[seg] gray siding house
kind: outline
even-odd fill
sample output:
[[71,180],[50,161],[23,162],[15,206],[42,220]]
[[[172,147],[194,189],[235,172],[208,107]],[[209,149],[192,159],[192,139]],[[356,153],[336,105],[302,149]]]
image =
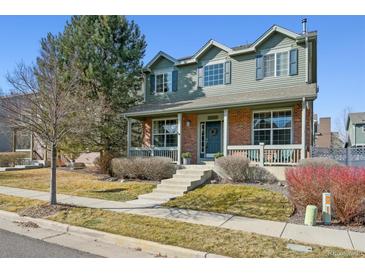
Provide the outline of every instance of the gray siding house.
[[356,113],[349,113],[347,121],[346,129],[348,134],[348,141],[347,146],[350,147],[365,147],[365,112],[360,112]]
[[[235,47],[229,47],[211,39],[191,56],[183,58],[175,58],[164,52],[160,52],[144,67],[144,81],[143,86],[144,102],[128,110],[125,114],[129,121],[128,152],[130,156],[170,156],[175,162],[180,163],[182,152],[191,152],[193,164],[212,159],[217,152],[226,155],[242,155],[261,165],[291,165],[306,157],[313,142],[313,102],[317,96],[317,31],[308,32],[304,20],[302,33],[297,33],[276,25],[272,26],[252,43]],[[135,119],[143,123],[143,142],[140,147],[131,147],[131,125]]]

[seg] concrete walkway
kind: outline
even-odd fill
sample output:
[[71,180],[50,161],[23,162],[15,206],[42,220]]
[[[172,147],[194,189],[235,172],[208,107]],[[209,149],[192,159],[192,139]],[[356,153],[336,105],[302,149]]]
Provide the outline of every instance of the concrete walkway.
[[[142,205],[135,205],[128,203],[89,198],[60,194],[58,194],[58,202],[68,204],[86,207],[95,208],[139,215],[169,219],[191,223],[200,224],[237,230],[286,239],[290,239],[310,244],[316,244],[326,246],[333,246],[348,249],[353,249],[365,252],[365,233],[354,232],[346,230],[341,230],[319,227],[313,227],[282,222],[263,220],[209,212],[171,208],[155,207],[145,207]],[[0,186],[0,194],[11,195],[21,197],[41,200],[45,201],[49,201],[49,194],[45,192],[6,187]]]

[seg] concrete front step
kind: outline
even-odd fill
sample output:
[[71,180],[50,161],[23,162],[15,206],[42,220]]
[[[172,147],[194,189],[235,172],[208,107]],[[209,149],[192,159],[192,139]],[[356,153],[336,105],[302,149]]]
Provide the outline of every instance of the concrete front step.
[[179,169],[177,170],[175,175],[190,175],[194,176],[199,175],[203,175],[201,174],[207,170],[190,169]]
[[141,199],[140,198],[144,199],[153,200],[167,201],[171,199],[176,197],[176,195],[167,193],[160,193],[152,192],[150,193],[141,195],[137,198]]
[[174,174],[173,179],[185,179],[186,181],[191,180],[200,180],[202,176],[202,172],[198,173],[200,174],[188,174],[190,173],[184,174]]

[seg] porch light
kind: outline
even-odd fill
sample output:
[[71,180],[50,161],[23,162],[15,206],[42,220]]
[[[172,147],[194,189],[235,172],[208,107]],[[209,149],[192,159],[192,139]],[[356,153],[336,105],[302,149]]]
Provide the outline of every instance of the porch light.
[[186,122],[186,126],[189,127],[190,127],[191,123],[191,120],[187,120]]

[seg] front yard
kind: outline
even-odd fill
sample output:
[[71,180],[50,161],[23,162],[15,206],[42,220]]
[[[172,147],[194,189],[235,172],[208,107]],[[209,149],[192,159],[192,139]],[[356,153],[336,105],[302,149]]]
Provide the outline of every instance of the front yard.
[[278,221],[287,221],[294,211],[294,207],[290,202],[287,197],[282,194],[254,186],[227,184],[213,184],[204,186],[166,203],[164,206],[207,211],[237,215],[247,217],[264,219]]
[[[123,213],[118,213],[104,210],[96,209],[72,207],[61,211],[47,218],[55,221],[126,236],[158,242],[217,254],[234,257],[352,257],[365,257],[364,253],[360,252],[330,247],[326,247],[314,245],[310,245],[314,250],[310,253],[301,253],[290,250],[286,247],[287,243],[292,242],[287,240],[227,229],[163,219]],[[42,204],[42,202],[34,200],[20,198],[12,196],[0,195],[0,209],[5,210],[18,212],[28,207]]]
[[[57,189],[58,193],[80,196],[95,198],[118,201],[124,201],[136,199],[139,195],[151,192],[156,185],[155,183],[149,182],[108,182],[100,180],[96,175],[78,172],[67,171],[58,169],[57,172]],[[4,186],[27,189],[42,191],[49,191],[49,183],[50,169],[46,168],[39,169],[16,171],[0,172],[0,185]]]

